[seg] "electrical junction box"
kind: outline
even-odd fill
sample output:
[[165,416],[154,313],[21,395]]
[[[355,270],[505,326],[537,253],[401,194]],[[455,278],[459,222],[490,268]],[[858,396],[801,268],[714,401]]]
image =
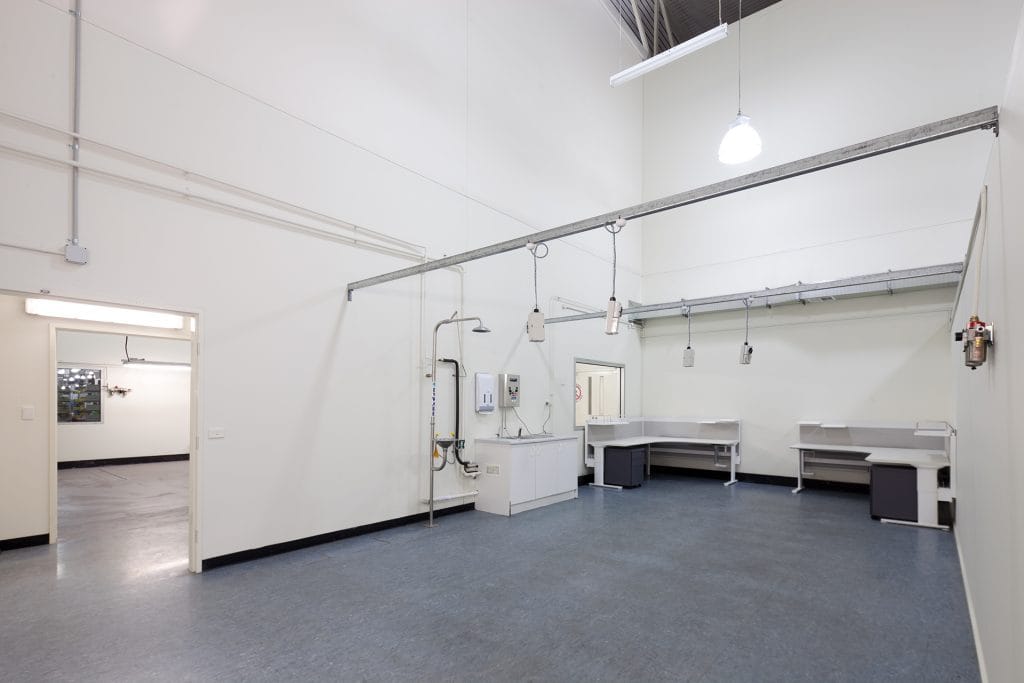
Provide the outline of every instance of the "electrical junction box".
[[67,244],[65,247],[65,253],[64,253],[66,262],[76,264],[83,265],[88,263],[88,249],[76,244]]
[[536,309],[528,315],[527,327],[528,337],[530,342],[542,342],[545,340],[544,317],[544,313]]
[[495,409],[495,393],[496,379],[494,374],[486,373],[475,373],[475,387],[476,391],[475,406],[476,413],[492,413]]
[[511,374],[506,373],[498,375],[498,385],[499,407],[518,407],[520,403],[519,388],[520,390],[520,376],[517,374]]

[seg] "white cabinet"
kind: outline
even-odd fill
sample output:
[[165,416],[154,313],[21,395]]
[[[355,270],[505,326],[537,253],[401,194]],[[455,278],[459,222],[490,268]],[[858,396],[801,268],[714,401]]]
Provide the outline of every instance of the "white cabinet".
[[478,478],[479,492],[476,502],[476,509],[506,516],[546,505],[576,498],[578,494],[577,461],[579,457],[579,443],[576,435],[544,438],[510,439],[487,438],[475,440],[475,458],[481,473]]

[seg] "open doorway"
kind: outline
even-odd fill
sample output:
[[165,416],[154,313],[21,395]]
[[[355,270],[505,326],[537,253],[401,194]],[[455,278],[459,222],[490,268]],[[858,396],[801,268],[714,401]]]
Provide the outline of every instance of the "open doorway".
[[575,359],[575,427],[582,429],[585,425],[587,420],[593,417],[622,417],[624,402],[624,366],[620,364],[589,360]]
[[55,367],[52,379],[56,393],[57,540],[63,549],[61,564],[69,571],[76,563],[101,558],[110,568],[133,576],[183,574],[189,569],[189,499],[191,419],[191,340],[122,330],[126,333],[77,329],[59,324],[55,330]]

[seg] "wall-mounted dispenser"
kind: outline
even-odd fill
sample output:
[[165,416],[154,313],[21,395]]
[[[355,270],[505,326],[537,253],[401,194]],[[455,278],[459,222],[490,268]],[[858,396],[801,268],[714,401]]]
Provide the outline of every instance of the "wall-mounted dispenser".
[[495,400],[496,378],[494,374],[477,372],[475,375],[475,411],[478,413],[493,413],[495,409]]
[[504,373],[498,375],[498,403],[500,407],[518,407],[520,404],[520,397],[519,393],[520,385],[520,375]]

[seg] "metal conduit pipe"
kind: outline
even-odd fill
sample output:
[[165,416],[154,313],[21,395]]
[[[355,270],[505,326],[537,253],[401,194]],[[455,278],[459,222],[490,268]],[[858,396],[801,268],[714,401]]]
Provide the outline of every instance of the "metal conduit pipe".
[[297,212],[357,233],[362,233],[380,240],[411,249],[422,251],[426,260],[425,247],[317,211],[200,173],[170,164],[94,138],[78,134],[29,117],[0,110],[0,117],[27,124],[58,134],[68,136],[82,143],[88,144],[156,166],[164,170],[180,175],[187,180],[197,180],[222,189],[245,195],[250,198],[270,204],[279,208]]
[[[80,127],[81,87],[81,0],[76,0],[74,8],[69,11],[74,18],[73,45],[73,83],[71,154],[73,162],[79,162],[80,142],[79,133]],[[79,169],[77,165],[72,167],[71,174],[71,233],[70,244],[77,249],[80,243],[79,226]],[[66,260],[77,263],[84,263],[83,256],[73,255],[69,249],[65,254]]]

